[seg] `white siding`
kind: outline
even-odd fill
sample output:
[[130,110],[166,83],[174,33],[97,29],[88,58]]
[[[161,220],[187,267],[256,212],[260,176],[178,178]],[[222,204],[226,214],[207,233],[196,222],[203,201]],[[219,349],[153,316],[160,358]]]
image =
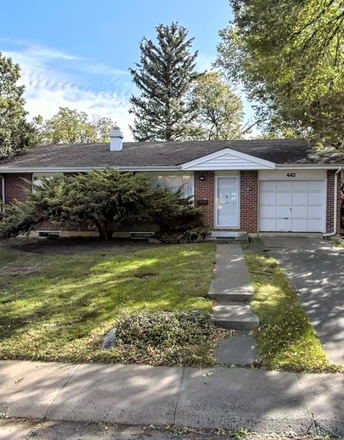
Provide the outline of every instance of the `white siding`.
[[220,170],[250,170],[265,169],[269,169],[269,167],[250,160],[226,153],[226,154],[219,156],[213,158],[199,163],[194,165],[189,169],[196,170],[202,170],[204,171],[209,170],[213,171]]

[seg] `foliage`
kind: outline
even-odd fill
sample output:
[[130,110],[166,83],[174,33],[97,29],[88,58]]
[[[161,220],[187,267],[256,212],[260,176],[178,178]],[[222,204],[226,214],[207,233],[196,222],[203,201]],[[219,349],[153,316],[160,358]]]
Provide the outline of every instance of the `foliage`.
[[130,69],[133,80],[140,91],[139,97],[132,95],[130,99],[132,106],[130,111],[135,117],[134,125],[131,129],[135,140],[140,141],[154,141],[161,140],[170,141],[189,138],[191,125],[196,116],[195,107],[186,100],[186,95],[192,83],[199,75],[193,71],[196,64],[197,52],[191,53],[192,39],[187,38],[187,29],[173,22],[170,26],[161,24],[156,28],[157,36],[157,45],[145,38],[141,41],[140,46],[141,53],[140,62],[136,64],[136,69]]
[[181,190],[174,192],[167,188],[158,187],[153,191],[149,200],[150,204],[150,219],[157,227],[157,231],[154,236],[161,241],[167,243],[186,243],[201,240],[206,234],[206,229],[203,220],[203,214],[201,209],[193,207],[192,197],[183,197]]
[[[214,244],[200,244],[169,246],[153,246],[137,251],[130,245],[131,253],[116,255],[116,249],[122,252],[124,244],[114,242],[112,253],[106,256],[101,248],[95,252],[93,240],[84,240],[83,248],[89,245],[89,252],[61,254],[58,246],[49,252],[43,251],[46,247],[39,241],[38,253],[27,252],[22,243],[29,240],[21,238],[0,243],[0,316],[1,326],[0,359],[32,359],[78,362],[96,361],[111,362],[133,362],[178,365],[180,361],[196,358],[210,361],[210,366],[213,362],[211,346],[202,344],[201,349],[196,345],[173,351],[165,349],[155,353],[148,346],[139,359],[123,349],[100,350],[103,335],[126,313],[159,313],[163,311],[185,312],[195,310],[210,312],[212,305],[210,300],[206,298],[210,282],[213,276]],[[22,268],[29,265],[36,267],[36,273],[19,275],[15,268]],[[74,246],[77,252],[80,246]]]
[[195,235],[186,233],[192,229],[204,227],[201,210],[193,207],[191,201],[182,197],[181,191],[173,192],[167,188],[151,188],[151,179],[143,173],[121,172],[116,169],[107,168],[106,170],[95,170],[85,173],[61,176],[43,180],[42,184],[34,187],[34,191],[28,192],[27,202],[17,202],[8,206],[0,224],[0,237],[7,238],[30,232],[35,227],[44,222],[49,222],[72,229],[96,229],[101,237],[105,239],[111,239],[114,231],[124,224],[144,222],[154,223],[158,228],[158,234],[172,235],[177,234],[181,237],[190,237],[186,240],[179,239],[179,242],[188,242]]
[[24,108],[25,101],[23,97],[25,87],[17,84],[20,78],[20,68],[18,64],[13,63],[12,59],[4,56],[0,53],[0,158],[12,156],[27,148],[31,147],[34,143],[35,137],[34,126],[26,121],[26,117],[27,113]]
[[249,99],[255,103],[255,112],[261,126],[269,136],[299,137],[303,136],[324,143],[328,142],[337,145],[342,142],[344,133],[344,122],[342,116],[344,109],[344,77],[343,73],[344,63],[343,41],[344,35],[344,21],[343,2],[339,0],[305,0],[298,2],[291,0],[230,0],[234,13],[234,20],[228,27],[219,32],[222,40],[218,48],[217,66],[232,79],[243,85]]
[[341,369],[335,365],[330,364],[309,320],[301,306],[292,288],[275,260],[267,254],[263,243],[259,241],[248,245],[243,245],[245,259],[255,295],[251,305],[252,309],[258,316],[260,320],[260,328],[254,331],[254,335],[263,366],[272,369],[282,369],[287,371],[320,373],[321,372],[335,372]]
[[194,123],[199,129],[195,134],[196,139],[218,140],[235,139],[241,137],[242,131],[242,127],[243,109],[241,100],[232,90],[228,85],[223,82],[220,75],[214,72],[209,72],[199,77],[192,88],[190,98],[198,110],[198,116]]
[[98,143],[109,142],[109,134],[114,123],[110,118],[102,117],[95,115],[90,119],[87,113],[74,110],[64,107],[60,107],[58,113],[46,121],[40,116],[35,117],[34,121],[38,135],[37,136],[37,143],[41,144],[76,143]]

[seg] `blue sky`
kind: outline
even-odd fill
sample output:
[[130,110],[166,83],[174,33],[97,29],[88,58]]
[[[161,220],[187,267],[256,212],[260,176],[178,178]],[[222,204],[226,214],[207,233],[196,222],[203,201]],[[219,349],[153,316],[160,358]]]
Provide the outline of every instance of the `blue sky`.
[[[160,23],[169,24],[173,21],[177,21],[188,29],[190,37],[195,37],[193,49],[199,51],[198,66],[200,70],[209,69],[216,56],[216,47],[219,42],[218,30],[226,26],[232,16],[227,0],[173,0],[169,2],[161,0],[60,0],[56,2],[37,0],[18,0],[14,2],[4,2],[1,7],[0,30],[0,51],[20,64],[22,68],[22,81],[26,87],[26,104],[30,117],[40,114],[45,117],[50,117],[57,112],[59,105],[85,111],[90,114],[98,114],[110,117],[119,123],[127,140],[132,139],[128,125],[132,119],[128,114],[128,98],[134,90],[128,68],[133,66],[140,56],[139,43],[143,36],[155,38],[155,27]],[[245,110],[250,113],[250,106],[245,101]]]

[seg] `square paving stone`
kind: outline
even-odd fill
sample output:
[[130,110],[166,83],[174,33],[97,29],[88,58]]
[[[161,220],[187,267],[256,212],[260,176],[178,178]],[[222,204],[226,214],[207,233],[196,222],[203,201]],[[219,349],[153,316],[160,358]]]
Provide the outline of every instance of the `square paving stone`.
[[258,355],[255,349],[255,341],[253,337],[246,332],[237,332],[237,334],[231,338],[227,338],[219,343],[218,347],[215,348],[214,352],[214,356],[217,362],[221,364],[227,364],[242,365],[249,364],[258,359]]
[[281,432],[290,430],[305,434],[312,422],[311,417],[294,373],[271,372],[248,369],[218,367],[214,369],[185,369],[176,412],[176,425],[214,429],[219,428],[231,430],[239,429],[243,427],[259,432]]
[[82,365],[54,401],[50,408],[47,417],[56,420],[108,422],[112,423],[133,424],[173,424],[175,407],[183,369],[179,368],[173,368],[127,365],[89,365]]

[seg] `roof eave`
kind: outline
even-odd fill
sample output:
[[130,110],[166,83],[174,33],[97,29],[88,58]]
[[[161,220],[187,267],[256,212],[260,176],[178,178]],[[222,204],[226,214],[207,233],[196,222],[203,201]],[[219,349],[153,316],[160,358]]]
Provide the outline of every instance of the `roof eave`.
[[[104,170],[108,167],[103,166],[101,167],[16,167],[18,168],[10,167],[0,167],[0,173],[30,173],[55,172],[59,173],[80,172],[86,172],[92,170]],[[124,171],[176,171],[181,170],[181,166],[108,166],[111,168],[115,168]]]
[[344,167],[344,164],[276,164],[276,169],[293,169],[297,168],[298,169],[317,169],[321,170],[326,169],[337,169],[341,167]]

